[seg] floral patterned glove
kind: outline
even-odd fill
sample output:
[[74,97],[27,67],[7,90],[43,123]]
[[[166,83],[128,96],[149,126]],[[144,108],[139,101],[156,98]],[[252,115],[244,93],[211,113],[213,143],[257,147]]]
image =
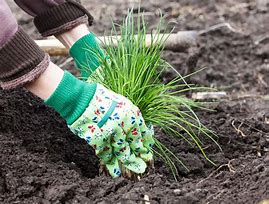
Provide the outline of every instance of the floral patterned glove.
[[145,172],[147,167],[147,163],[153,160],[152,147],[154,143],[153,135],[154,133],[152,127],[147,127],[142,116],[140,111],[130,100],[107,89],[103,85],[97,84],[96,92],[86,111],[70,126],[71,130],[76,134],[87,141],[96,151],[96,153],[109,172],[113,177],[117,177],[121,175],[121,169],[125,168],[136,174],[141,174]]

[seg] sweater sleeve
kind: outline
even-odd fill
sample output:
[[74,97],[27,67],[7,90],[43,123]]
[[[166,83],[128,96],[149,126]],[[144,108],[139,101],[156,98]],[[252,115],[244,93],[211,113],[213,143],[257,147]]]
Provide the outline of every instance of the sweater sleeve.
[[67,31],[81,24],[87,23],[92,24],[93,18],[89,12],[76,0],[34,0],[36,1],[30,0],[15,0],[18,6],[29,14],[34,17],[34,23],[41,35],[45,37],[52,35],[58,35]]
[[23,86],[24,84],[32,81],[38,77],[46,70],[49,64],[50,60],[48,55],[44,53],[26,33],[19,27],[15,18],[12,14],[10,8],[5,0],[0,0],[0,86],[5,89],[10,89],[15,88],[19,86]]

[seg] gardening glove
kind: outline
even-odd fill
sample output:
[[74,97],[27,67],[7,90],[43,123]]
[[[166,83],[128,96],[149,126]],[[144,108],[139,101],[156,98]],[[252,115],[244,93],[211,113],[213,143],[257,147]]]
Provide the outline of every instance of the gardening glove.
[[60,84],[52,95],[45,103],[51,106],[65,118],[70,128],[75,134],[84,139],[95,149],[96,153],[109,172],[111,176],[116,177],[121,176],[121,169],[127,169],[136,174],[141,174],[145,172],[147,167],[147,162],[152,161],[152,147],[154,143],[153,136],[153,132],[152,128],[148,128],[145,123],[140,111],[133,103],[126,98],[115,93],[98,84],[83,82],[77,79],[68,72],[65,72],[64,76]]
[[83,80],[92,81],[95,77],[96,76],[101,76],[102,69],[100,65],[100,60],[105,60],[109,61],[109,57],[101,47],[97,37],[92,33],[90,33],[81,38],[73,44],[69,51],[70,54],[74,60],[77,68],[80,70],[81,74]]
[[111,91],[99,84],[97,84],[96,92],[90,104],[80,118],[73,123],[70,127],[73,132],[86,140],[95,149],[97,157],[98,155],[102,161],[106,166],[110,174],[114,177],[120,176],[121,172],[121,165],[133,172],[137,174],[141,174],[145,172],[147,166],[146,162],[150,162],[153,156],[151,150],[154,142],[153,139],[153,133],[152,129],[147,127],[142,116],[140,111],[130,100]]
[[77,26],[81,24],[89,23],[91,26],[93,22],[93,18],[89,12],[76,0],[35,0],[37,1],[29,0],[15,0],[15,1],[19,7],[29,14],[34,17],[34,23],[40,33],[45,37],[52,35],[58,35],[70,30]]
[[92,81],[97,77],[100,78],[102,75],[102,68],[100,65],[102,60],[106,60],[108,62],[110,61],[109,56],[105,51],[105,50],[101,48],[100,43],[100,42],[97,37],[92,33],[88,33],[90,34],[84,36],[77,41],[73,44],[69,51],[69,53],[75,61],[76,67],[80,70],[81,74],[83,80]]

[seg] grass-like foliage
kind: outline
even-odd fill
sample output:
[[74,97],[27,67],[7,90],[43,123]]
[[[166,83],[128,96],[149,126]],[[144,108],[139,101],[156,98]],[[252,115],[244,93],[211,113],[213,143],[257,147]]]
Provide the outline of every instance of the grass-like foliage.
[[[195,90],[200,88],[186,84],[183,77],[179,75],[168,83],[164,83],[161,79],[162,72],[167,69],[174,69],[166,61],[162,59],[162,54],[167,36],[160,34],[163,19],[160,19],[160,24],[152,36],[152,42],[153,46],[147,46],[146,41],[146,34],[149,33],[142,14],[135,18],[131,10],[121,26],[114,24],[111,34],[117,42],[117,46],[107,46],[113,44],[112,39],[107,39],[105,43],[106,51],[111,60],[102,60],[101,64],[102,70],[90,78],[90,79],[103,84],[108,88],[126,97],[139,107],[147,124],[151,124],[155,127],[159,128],[169,136],[183,139],[192,146],[197,146],[207,160],[211,162],[206,155],[203,149],[204,145],[201,139],[202,136],[208,137],[216,143],[214,139],[214,134],[201,124],[193,109],[201,107],[199,103],[185,97],[184,93]],[[175,177],[177,177],[177,171],[175,162],[179,162],[185,167],[183,163],[163,144],[156,137],[155,153],[165,160],[167,165],[171,168]]]

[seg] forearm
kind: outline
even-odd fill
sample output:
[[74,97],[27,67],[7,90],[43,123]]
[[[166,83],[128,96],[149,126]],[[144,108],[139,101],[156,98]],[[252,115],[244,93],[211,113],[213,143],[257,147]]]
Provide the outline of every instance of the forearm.
[[39,97],[44,100],[47,100],[52,94],[55,91],[62,79],[65,72],[56,65],[51,62],[50,63],[47,69],[35,80],[27,84],[26,84],[25,88],[27,89],[35,95]]
[[0,0],[0,83],[1,87],[5,89],[9,89],[17,87],[22,86],[34,80],[40,76],[47,68],[49,64],[49,56],[43,52],[25,32],[18,26],[17,22],[12,14],[10,9],[7,4],[4,0]]
[[89,34],[90,33],[89,29],[86,24],[81,24],[70,30],[66,32],[59,35],[56,35],[56,37],[66,48],[70,49],[74,44],[76,42],[83,37]]

